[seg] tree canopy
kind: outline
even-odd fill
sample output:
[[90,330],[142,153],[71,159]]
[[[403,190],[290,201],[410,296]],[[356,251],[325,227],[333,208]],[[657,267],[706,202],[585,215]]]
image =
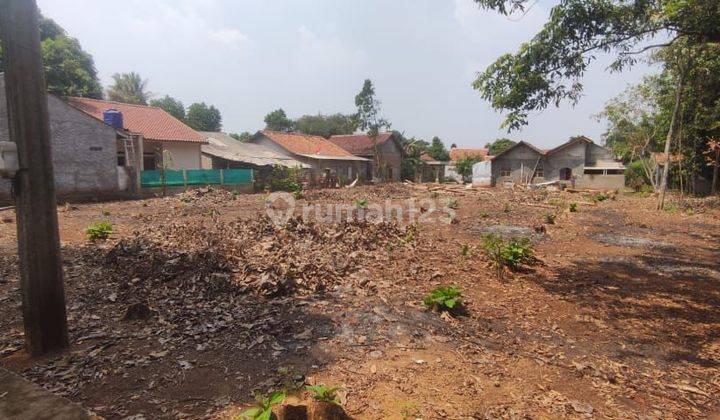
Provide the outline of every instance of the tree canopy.
[[182,102],[166,94],[164,97],[157,99],[153,99],[148,103],[152,106],[161,108],[179,120],[184,121],[185,117],[185,110],[184,106]]
[[230,133],[229,136],[239,141],[244,142],[248,141],[252,136],[253,135],[249,132],[245,131],[244,132],[237,134],[239,133]]
[[439,137],[435,136],[432,140],[429,146],[425,150],[428,155],[434,159],[440,161],[449,161],[450,159],[449,153],[441,139]]
[[220,111],[212,105],[208,106],[203,102],[199,103],[193,103],[188,107],[186,117],[186,123],[193,129],[198,131],[219,132],[222,127],[222,119]]
[[[549,20],[538,34],[522,45],[516,53],[502,55],[477,78],[473,85],[495,109],[507,112],[503,125],[510,130],[526,126],[529,113],[566,100],[576,104],[584,87],[580,80],[599,53],[611,53],[615,58],[609,69],[617,71],[635,63],[644,51],[671,45],[681,39],[693,45],[720,42],[720,0],[561,0],[551,11]],[[504,15],[525,11],[535,0],[475,0],[482,8],[495,10]]]
[[[39,15],[39,22],[44,70],[48,93],[64,96],[75,96],[95,98],[102,98],[102,88],[99,82],[93,59],[91,55],[82,49],[77,39],[68,36],[65,30],[52,20]],[[0,44],[0,72],[4,71],[3,51]]]
[[328,138],[334,135],[351,134],[355,132],[356,126],[356,122],[354,116],[337,113],[330,115],[305,115],[297,119],[294,123],[294,127],[298,132],[310,135],[316,135]]
[[147,84],[147,80],[142,79],[140,75],[134,72],[128,73],[117,73],[112,75],[114,82],[112,86],[108,89],[107,94],[109,100],[131,104],[147,105],[149,94],[146,89]]
[[375,96],[375,90],[371,80],[368,79],[364,81],[362,89],[355,97],[355,104],[357,108],[357,112],[355,116],[357,127],[362,130],[367,132],[370,137],[376,138],[380,131],[384,129],[389,129],[392,125],[381,114],[381,102]]
[[499,154],[516,144],[516,142],[507,138],[499,138],[490,143],[487,143],[485,147],[489,150],[488,151],[489,155],[494,156]]
[[285,131],[283,132],[293,131],[295,126],[294,121],[287,117],[287,115],[283,109],[280,108],[269,113],[265,116],[264,121],[266,125],[265,129],[273,131]]

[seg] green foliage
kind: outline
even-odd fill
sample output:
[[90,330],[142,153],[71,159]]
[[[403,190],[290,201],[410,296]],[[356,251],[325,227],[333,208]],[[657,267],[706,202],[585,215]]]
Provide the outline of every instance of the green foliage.
[[595,202],[601,202],[606,200],[610,198],[611,197],[602,192],[597,192],[599,193],[595,193],[591,198],[592,201]]
[[106,217],[111,215],[110,211],[108,210],[102,210],[102,212],[103,216],[107,216]]
[[423,299],[423,303],[426,307],[440,311],[447,311],[451,312],[456,309],[457,306],[461,304],[461,289],[455,285],[441,285],[429,292]]
[[87,237],[91,240],[103,240],[108,239],[113,232],[113,227],[111,223],[106,221],[102,221],[104,222],[99,222],[89,227],[85,230]]
[[664,209],[667,213],[672,214],[677,214],[679,211],[679,206],[675,203],[669,203],[664,206]]
[[482,161],[482,158],[476,155],[470,155],[462,157],[456,161],[455,165],[455,169],[458,174],[462,176],[466,180],[472,176],[473,166],[476,163]]
[[294,130],[295,125],[293,121],[288,118],[284,110],[281,108],[271,112],[265,116],[264,121],[266,125],[265,129],[272,131],[289,132]]
[[403,153],[401,165],[401,175],[403,179],[415,180],[422,166],[421,154],[426,150],[429,145],[426,141],[414,138],[407,139],[395,130],[394,134],[399,140]]
[[556,222],[556,215],[548,212],[549,213],[545,213],[544,218],[546,223],[549,224],[554,225]]
[[484,211],[480,212],[479,216],[482,218],[488,218],[490,216],[488,212]]
[[470,256],[470,247],[468,244],[465,244],[461,245],[460,253],[462,257],[467,258]]
[[244,411],[240,415],[240,420],[270,420],[272,417],[272,408],[276,405],[280,404],[286,399],[286,393],[283,391],[276,391],[265,397],[256,394],[256,405],[253,407]]
[[339,398],[337,395],[337,391],[341,390],[341,387],[331,387],[321,384],[317,385],[311,386],[306,386],[306,389],[312,394],[312,398],[319,402],[323,402],[339,404]]
[[252,134],[246,131],[239,134],[237,133],[230,133],[229,136],[239,141],[244,142],[248,141],[252,136]]
[[301,190],[297,190],[292,192],[294,199],[299,200],[303,198],[304,198],[303,192]]
[[488,144],[484,147],[488,148],[489,155],[494,156],[498,155],[506,150],[516,144],[516,142],[507,138],[499,138]]
[[142,79],[140,75],[134,72],[128,73],[116,73],[112,75],[114,82],[112,86],[108,89],[107,94],[109,100],[123,103],[134,104],[147,105],[149,94],[146,89],[147,84],[147,80]]
[[296,131],[304,134],[321,136],[325,138],[329,138],[334,135],[349,134],[354,134],[356,127],[356,120],[354,116],[337,113],[330,115],[305,115],[296,120],[294,124]]
[[182,102],[166,94],[164,97],[158,99],[154,99],[149,102],[150,106],[158,107],[164,110],[177,119],[184,122],[185,116],[185,110],[184,106]]
[[[704,45],[720,42],[720,11],[716,1],[696,0],[632,0],[624,1],[564,0],[552,7],[549,20],[540,32],[527,42],[522,44],[516,53],[502,55],[477,78],[473,85],[484,98],[490,101],[494,109],[506,112],[505,127],[517,129],[527,124],[529,113],[566,100],[574,104],[579,100],[583,87],[580,81],[592,61],[605,53],[615,53],[615,61],[608,67],[614,71],[619,71],[639,60],[638,52],[654,49],[653,38],[666,30],[671,43],[678,37],[693,45]],[[492,9],[506,15],[523,10],[532,0],[474,0],[483,8]]]
[[273,168],[269,176],[269,184],[268,186],[271,191],[278,191],[295,192],[301,190],[300,181],[300,168],[291,168],[278,165]]
[[515,269],[521,265],[532,261],[533,255],[532,244],[528,238],[513,238],[505,241],[502,236],[495,234],[487,234],[483,239],[483,246],[488,256],[501,274],[504,267]]
[[368,200],[363,198],[364,199],[358,199],[354,200],[354,205],[357,207],[363,208],[367,206],[368,204]]
[[455,210],[458,209],[459,206],[458,199],[454,197],[451,197],[447,199],[446,204],[447,208]]
[[203,102],[200,103],[194,103],[189,106],[187,110],[186,123],[192,128],[197,131],[218,132],[222,129],[222,117],[220,111],[212,105],[208,106]]
[[509,203],[505,203],[503,206],[503,211],[504,213],[508,213],[512,212],[512,205]]
[[441,161],[449,161],[450,159],[449,153],[444,144],[440,138],[436,136],[432,140],[429,147],[425,151],[429,156],[436,160]]
[[355,97],[355,104],[357,108],[357,112],[354,117],[356,124],[359,129],[367,132],[370,137],[376,137],[382,129],[390,129],[390,123],[385,118],[381,116],[381,102],[375,96],[375,90],[371,80],[368,79],[364,81],[362,89]]
[[643,166],[643,162],[636,160],[626,165],[625,169],[626,185],[636,191],[640,191],[644,186],[648,186],[650,183]]
[[572,202],[574,203],[570,203],[569,207],[569,211],[573,213],[575,213],[579,211],[579,207],[578,203]]

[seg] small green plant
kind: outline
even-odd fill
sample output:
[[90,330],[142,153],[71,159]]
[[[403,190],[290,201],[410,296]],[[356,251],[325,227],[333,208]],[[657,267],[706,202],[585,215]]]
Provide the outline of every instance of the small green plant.
[[461,304],[461,291],[459,287],[455,285],[442,285],[430,291],[423,299],[423,303],[426,307],[440,311],[447,311],[452,312],[457,306]]
[[484,237],[483,246],[501,276],[504,268],[516,269],[521,265],[532,261],[533,251],[531,241],[527,238],[514,238],[507,240],[496,234],[488,234]]
[[685,214],[688,216],[693,216],[695,214],[695,210],[691,207],[689,207],[685,210]]
[[312,394],[312,398],[320,402],[325,402],[339,404],[339,399],[337,395],[337,391],[341,390],[341,387],[331,387],[321,384],[317,385],[311,386],[306,386],[306,389]]
[[555,224],[556,220],[556,215],[548,212],[549,213],[545,213],[544,217],[546,224],[551,224],[551,225]]
[[256,394],[256,405],[248,409],[241,413],[240,418],[242,420],[270,420],[272,417],[272,407],[282,403],[286,397],[286,393],[283,391],[276,391],[265,397]]
[[679,210],[679,208],[677,204],[673,203],[669,203],[665,205],[664,210],[668,213],[673,214],[677,214]]
[[293,191],[293,193],[292,193],[295,200],[298,200],[303,199],[304,196],[301,190],[295,190],[297,191]]
[[363,198],[364,199],[358,199],[354,200],[354,204],[356,207],[363,208],[367,206],[368,204],[368,200]]
[[574,203],[570,203],[569,207],[569,211],[573,213],[575,213],[579,211],[579,207],[578,203],[572,202]]
[[108,210],[102,210],[102,215],[107,217],[111,215],[111,212]]
[[479,216],[482,218],[488,218],[490,216],[488,212],[484,211],[479,214]]
[[599,192],[592,196],[592,201],[597,202],[601,202],[606,200],[610,198],[608,195],[602,192]]
[[459,206],[457,198],[451,197],[450,199],[449,197],[446,203],[447,208],[452,209],[454,210],[458,208]]
[[85,230],[86,234],[90,240],[104,240],[108,238],[113,232],[113,227],[111,223],[104,221],[93,224]]
[[505,203],[503,207],[503,212],[508,213],[512,212],[512,205],[511,207],[510,203]]
[[462,257],[467,258],[470,256],[470,246],[467,244],[463,244],[461,247],[460,253]]

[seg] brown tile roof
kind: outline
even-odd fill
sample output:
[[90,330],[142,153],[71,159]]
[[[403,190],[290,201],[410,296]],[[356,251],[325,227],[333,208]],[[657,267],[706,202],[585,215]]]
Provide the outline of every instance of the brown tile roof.
[[450,148],[450,160],[454,162],[460,159],[465,157],[476,156],[484,160],[488,157],[489,150],[485,148],[474,149],[470,148]]
[[336,156],[341,158],[356,157],[352,154],[322,137],[318,136],[307,135],[296,133],[289,133],[264,130],[259,133],[270,139],[292,153],[302,155]]
[[103,122],[103,112],[109,109],[116,109],[122,113],[124,128],[134,133],[142,134],[145,139],[161,141],[173,141],[199,143],[207,143],[206,138],[160,108],[140,105],[129,104],[111,101],[74,97],[69,97],[66,101],[72,106]]
[[[362,134],[358,135],[337,135],[330,137],[329,141],[354,155],[361,156],[372,156],[374,155],[372,138],[366,134]],[[392,133],[380,133],[377,139],[377,144],[380,145],[392,138]]]

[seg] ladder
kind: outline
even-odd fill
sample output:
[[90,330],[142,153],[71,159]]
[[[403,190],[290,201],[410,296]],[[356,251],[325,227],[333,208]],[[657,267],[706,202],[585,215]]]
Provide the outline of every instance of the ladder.
[[134,143],[134,136],[124,137],[125,156],[126,160],[126,166],[131,167],[136,167],[136,161]]

